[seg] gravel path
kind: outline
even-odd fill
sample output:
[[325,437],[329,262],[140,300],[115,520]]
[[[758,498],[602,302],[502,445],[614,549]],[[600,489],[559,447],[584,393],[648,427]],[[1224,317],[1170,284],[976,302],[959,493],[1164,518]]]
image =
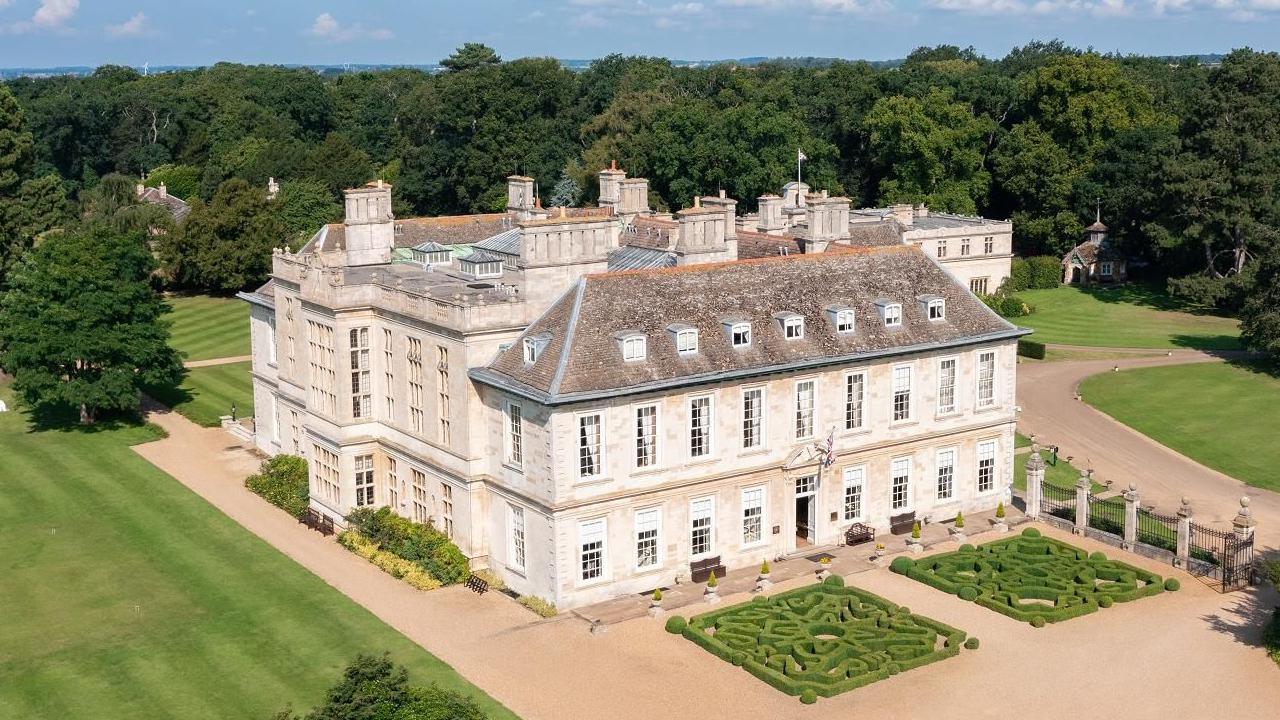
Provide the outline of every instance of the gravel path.
[[236,356],[190,361],[184,362],[184,367],[189,369],[194,368],[204,367],[245,362],[252,361],[252,355],[245,355],[243,356]]
[[1257,523],[1258,548],[1265,550],[1280,547],[1280,494],[1246,485],[1242,482],[1203,465],[1118,422],[1081,401],[1073,399],[1079,384],[1088,376],[1113,370],[1202,362],[1221,362],[1224,358],[1245,357],[1243,353],[1208,353],[1190,350],[1177,350],[1151,357],[1020,364],[1018,371],[1017,401],[1022,410],[1018,423],[1020,433],[1029,436],[1035,434],[1039,442],[1059,445],[1061,456],[1073,456],[1076,467],[1093,467],[1098,482],[1113,481],[1113,489],[1122,490],[1131,482],[1137,483],[1142,505],[1154,504],[1167,513],[1175,511],[1184,495],[1190,499],[1196,521],[1227,527],[1239,509],[1239,497],[1248,494]]
[[[1256,644],[1262,616],[1277,599],[1257,589],[1224,597],[1171,568],[1044,527],[1045,533],[1181,579],[1184,590],[1128,603],[1040,631],[882,569],[850,575],[850,582],[980,637],[982,648],[807,707],[684,639],[664,633],[661,622],[646,617],[614,625],[598,636],[588,632],[586,623],[571,616],[542,621],[497,592],[479,596],[457,586],[422,594],[292,520],[242,487],[242,478],[257,467],[257,457],[237,446],[222,430],[201,428],[177,414],[160,411],[150,418],[169,432],[169,438],[135,447],[136,451],[250,530],[449,664],[527,720],[574,718],[732,718],[736,720],[791,718],[1006,718],[1012,715],[1063,720],[1112,716],[1139,719],[1230,717],[1234,719],[1273,718],[1280,701],[1280,671]],[[774,586],[780,592],[809,581],[799,579]],[[725,604],[745,601],[747,594],[725,597]]]

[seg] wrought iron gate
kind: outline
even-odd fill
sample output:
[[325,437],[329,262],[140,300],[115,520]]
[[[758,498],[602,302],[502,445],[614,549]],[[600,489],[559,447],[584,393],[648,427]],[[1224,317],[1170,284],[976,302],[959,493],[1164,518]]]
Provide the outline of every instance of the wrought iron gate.
[[1226,592],[1241,589],[1253,583],[1253,560],[1254,540],[1252,536],[1241,541],[1234,532],[1214,529],[1191,522],[1190,526],[1189,551],[1191,561],[1188,570],[1194,575],[1211,577],[1219,581],[1221,591]]

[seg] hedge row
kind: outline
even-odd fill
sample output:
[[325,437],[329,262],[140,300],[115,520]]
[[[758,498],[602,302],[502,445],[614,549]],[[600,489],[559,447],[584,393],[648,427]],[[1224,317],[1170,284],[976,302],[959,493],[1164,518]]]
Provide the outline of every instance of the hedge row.
[[374,543],[357,531],[348,530],[338,534],[337,540],[340,544],[398,579],[402,579],[415,588],[422,590],[431,590],[441,587],[442,583],[431,576],[417,564],[396,556],[389,552],[382,550]]
[[1017,355],[1033,359],[1043,360],[1046,357],[1047,349],[1044,343],[1023,339],[1017,341]]
[[[843,587],[842,579],[834,575],[822,583],[768,597],[756,596],[752,601],[697,616],[687,621],[674,616],[667,621],[666,630],[680,634],[714,655],[739,667],[784,693],[800,697],[805,702],[846,692],[901,672],[958,654],[966,639],[966,632],[915,613],[858,588]],[[857,645],[839,639],[846,631],[860,630]],[[877,629],[883,638],[867,637],[867,629]],[[937,636],[945,637],[944,647],[935,650]],[[889,656],[889,662],[880,662],[884,654]],[[831,634],[835,640],[818,637]],[[880,648],[867,653],[868,646]]]
[[248,489],[289,513],[295,518],[300,517],[306,512],[309,504],[308,471],[307,461],[301,457],[281,454],[268,459],[261,464],[259,473],[249,476],[244,483]]
[[[890,566],[892,571],[1013,618],[1040,626],[1045,622],[1059,622],[1090,613],[1118,602],[1127,602],[1160,593],[1166,589],[1160,576],[1122,562],[1109,559],[1102,553],[1089,553],[1066,543],[1043,537],[1032,527],[1019,536],[986,544],[976,548],[965,546],[958,551],[936,555],[918,561],[905,557],[896,558]],[[1046,600],[1055,603],[1050,607],[1038,602],[1024,603],[1023,600]]]
[[445,535],[428,524],[415,523],[394,513],[387,506],[378,509],[362,508],[353,511],[346,518],[348,526],[373,542],[381,549],[420,566],[431,576],[445,585],[453,584],[464,580],[469,576],[468,562],[465,556]]

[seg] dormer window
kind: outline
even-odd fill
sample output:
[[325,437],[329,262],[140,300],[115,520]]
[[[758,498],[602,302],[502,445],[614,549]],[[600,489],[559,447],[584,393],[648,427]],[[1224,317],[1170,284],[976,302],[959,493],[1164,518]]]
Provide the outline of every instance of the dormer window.
[[902,326],[902,304],[883,300],[877,302],[882,317],[883,323],[886,328],[896,328]]
[[[452,254],[449,248],[438,243],[432,242],[426,242],[412,248],[411,253],[414,260],[427,266],[446,265],[451,262]],[[402,226],[397,225],[397,230]]]
[[751,327],[750,323],[744,322],[737,322],[730,325],[730,336],[732,347],[737,348],[745,348],[750,346],[751,342]]
[[945,319],[945,300],[941,298],[931,298],[926,301],[926,306],[927,316],[930,321],[940,321]]
[[855,318],[854,311],[849,307],[837,305],[827,306],[827,311],[829,318],[838,334],[852,334],[855,330]]
[[625,362],[631,362],[643,360],[647,357],[647,343],[645,335],[635,334],[629,334],[621,338],[623,358]]
[[798,339],[803,339],[804,335],[804,321],[803,317],[796,315],[793,315],[783,318],[783,328],[785,338],[789,340]]
[[687,355],[696,354],[699,349],[699,345],[698,330],[694,328],[684,328],[676,331],[676,342],[677,350],[680,355]]
[[523,359],[526,364],[533,364],[538,360],[549,339],[546,335],[525,338],[523,341]]

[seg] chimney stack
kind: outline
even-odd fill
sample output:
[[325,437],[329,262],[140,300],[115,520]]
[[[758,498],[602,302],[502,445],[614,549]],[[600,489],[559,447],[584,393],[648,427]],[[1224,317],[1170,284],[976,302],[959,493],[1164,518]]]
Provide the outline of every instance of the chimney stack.
[[787,227],[782,214],[783,198],[772,194],[766,194],[758,198],[758,209],[757,231],[777,235],[782,233]]
[[520,219],[527,219],[535,208],[534,183],[533,178],[517,175],[512,175],[507,178],[508,191],[507,210],[517,214]]
[[805,208],[806,223],[808,228],[807,239],[815,245],[813,252],[822,252],[831,241],[849,237],[850,199],[842,197],[828,197],[827,191],[808,196]]
[[395,245],[394,235],[395,231],[391,202],[391,186],[380,179],[363,187],[344,190],[345,208],[345,242],[348,265],[367,265],[387,263],[391,261],[391,253]]
[[726,239],[736,239],[737,235],[736,230],[737,225],[736,212],[737,201],[728,197],[722,189],[717,197],[707,197],[702,200],[702,206],[720,210],[724,217],[725,228],[724,233]]
[[915,214],[914,207],[910,204],[894,204],[890,209],[892,215],[903,227],[908,228],[913,227]]
[[617,169],[616,160],[613,160],[609,168],[602,170],[598,173],[599,185],[599,199],[598,203],[600,207],[617,208],[621,200],[620,194],[622,181],[626,178],[626,172]]
[[161,182],[158,187],[159,195],[161,199],[168,199],[167,187],[165,183]]
[[277,196],[280,190],[280,186],[273,177],[269,177],[267,185],[267,200],[274,200]]
[[648,198],[649,182],[646,178],[629,178],[618,181],[618,201],[615,207],[616,214],[632,215],[645,213],[649,212]]

